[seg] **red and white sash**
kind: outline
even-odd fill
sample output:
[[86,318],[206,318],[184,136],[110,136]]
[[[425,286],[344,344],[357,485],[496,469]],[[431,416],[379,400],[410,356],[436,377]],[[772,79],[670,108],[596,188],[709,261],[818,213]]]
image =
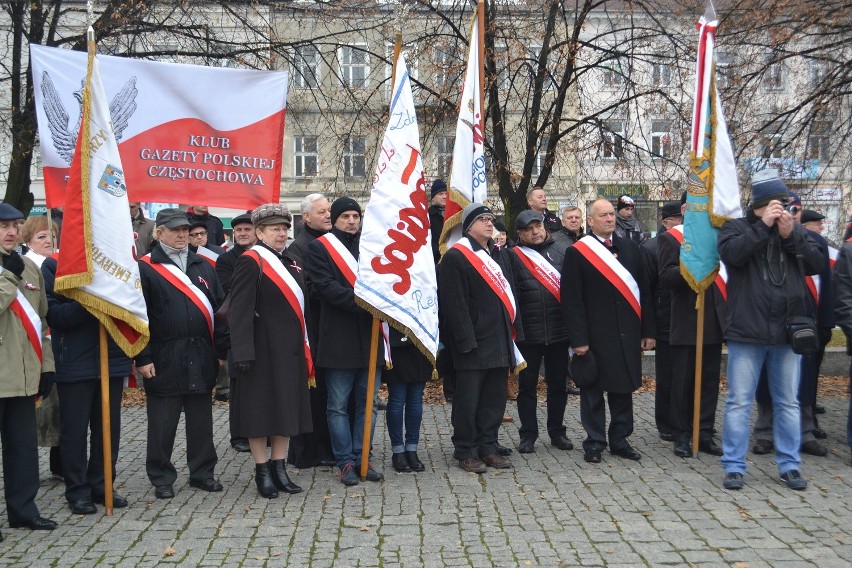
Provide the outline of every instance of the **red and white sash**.
[[633,276],[597,238],[591,235],[587,235],[573,245],[584,258],[588,261],[621,293],[631,306],[641,320],[641,304],[639,287]]
[[834,247],[830,246],[828,248],[828,256],[830,268],[833,270],[837,260],[838,260],[840,254],[840,250]]
[[200,245],[197,249],[196,254],[201,257],[209,263],[215,268],[218,258],[220,255],[209,249]]
[[[462,253],[465,258],[500,300],[509,315],[510,321],[514,322],[516,314],[516,304],[511,288],[500,267],[484,249],[474,252],[468,237],[462,237],[451,247]],[[517,369],[525,367],[525,361],[514,341],[516,334],[513,326],[512,333],[512,345]]]
[[558,270],[538,252],[531,248],[519,245],[511,249],[519,258],[525,267],[529,270],[539,283],[553,295],[557,301],[561,302],[560,289],[561,276]]
[[205,316],[210,334],[211,340],[215,344],[214,336],[213,332],[214,328],[213,319],[213,308],[208,298],[196,284],[192,282],[190,278],[176,266],[170,263],[155,263],[151,262],[150,253],[139,259],[148,265],[177,289],[188,297],[201,312]]
[[[324,246],[335,265],[354,289],[359,269],[357,260],[335,235],[329,232],[317,239]],[[392,365],[389,337],[389,327],[387,322],[382,321],[380,326],[384,347],[385,357],[388,368]]]
[[820,279],[820,275],[806,275],[805,280],[807,287],[811,294],[814,300],[817,305],[819,304]]
[[[37,357],[40,363],[43,361],[42,326],[41,319],[36,311],[26,298],[19,288],[16,292],[16,298],[10,303],[9,308],[19,319],[25,331],[27,338]],[[0,275],[5,270],[0,266]]]
[[[315,377],[315,372],[304,315],[305,300],[303,291],[291,274],[286,269],[278,258],[263,246],[256,245],[244,254],[254,260],[262,269],[263,273],[282,293],[297,316],[302,330],[305,360],[307,365],[309,384]],[[267,262],[261,262],[261,258]]]
[[[728,276],[726,267],[720,259],[719,264],[719,269],[713,283],[716,285],[725,301],[727,301],[727,284]],[[680,245],[683,241],[683,224],[671,228],[666,231],[675,238]]]

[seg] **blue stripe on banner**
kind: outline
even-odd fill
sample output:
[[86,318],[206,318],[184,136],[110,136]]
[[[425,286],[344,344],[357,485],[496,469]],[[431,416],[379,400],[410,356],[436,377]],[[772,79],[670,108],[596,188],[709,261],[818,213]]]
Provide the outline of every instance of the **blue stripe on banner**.
[[398,100],[401,95],[403,87],[408,80],[409,76],[407,69],[400,81],[397,89],[393,97],[391,105],[390,113],[392,114]]
[[391,300],[386,296],[374,288],[367,285],[361,280],[359,283],[359,288],[371,293],[410,317],[412,321],[416,323],[417,327],[422,330],[424,334],[434,341],[438,341],[438,336],[430,332],[412,312],[401,305]]

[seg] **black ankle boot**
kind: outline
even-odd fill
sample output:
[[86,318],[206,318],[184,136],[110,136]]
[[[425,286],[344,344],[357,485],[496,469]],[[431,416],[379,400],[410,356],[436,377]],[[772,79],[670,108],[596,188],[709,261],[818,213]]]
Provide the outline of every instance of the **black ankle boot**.
[[418,456],[416,451],[406,451],[405,454],[408,463],[412,471],[417,472],[423,472],[425,469],[425,465],[421,461]]
[[269,462],[273,482],[278,489],[287,493],[293,494],[302,492],[302,488],[291,481],[286,470],[285,459],[279,460],[272,460]]
[[392,453],[392,466],[396,472],[405,473],[411,472],[412,470],[406,457],[403,452],[397,453]]
[[269,499],[278,497],[278,492],[273,481],[270,469],[270,464],[267,462],[262,464],[256,464],[256,483],[259,494],[263,497]]

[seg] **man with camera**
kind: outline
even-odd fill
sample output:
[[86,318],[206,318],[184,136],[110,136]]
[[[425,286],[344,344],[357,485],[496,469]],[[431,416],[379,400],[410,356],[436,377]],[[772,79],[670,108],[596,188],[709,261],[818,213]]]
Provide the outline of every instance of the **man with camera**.
[[728,271],[728,307],[725,337],[728,347],[728,392],[723,425],[723,464],[725,471],[724,488],[733,490],[742,489],[746,468],[745,455],[748,448],[751,407],[762,366],[766,365],[774,408],[776,461],[780,477],[793,490],[804,490],[808,484],[799,472],[800,412],[797,394],[800,378],[800,356],[794,351],[788,332],[791,322],[814,314],[807,308],[805,276],[818,273],[824,261],[823,255],[785,208],[789,195],[787,188],[772,169],[758,171],[753,177],[751,204],[744,218],[729,220],[718,233],[719,254]]

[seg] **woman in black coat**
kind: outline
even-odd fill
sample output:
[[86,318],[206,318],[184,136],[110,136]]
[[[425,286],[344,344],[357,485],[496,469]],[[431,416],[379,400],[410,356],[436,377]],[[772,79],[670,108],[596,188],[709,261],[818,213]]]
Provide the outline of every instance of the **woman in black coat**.
[[[278,496],[278,490],[294,494],[303,490],[288,477],[285,462],[290,437],[312,431],[308,380],[314,376],[305,328],[305,295],[301,269],[295,257],[284,250],[292,218],[285,205],[268,204],[255,209],[251,216],[259,242],[238,259],[231,282],[231,300],[230,323],[232,352],[238,377],[235,383],[233,420],[236,434],[247,438],[256,466],[256,482],[260,495],[270,499]],[[271,460],[267,459],[267,438],[271,438]]]

